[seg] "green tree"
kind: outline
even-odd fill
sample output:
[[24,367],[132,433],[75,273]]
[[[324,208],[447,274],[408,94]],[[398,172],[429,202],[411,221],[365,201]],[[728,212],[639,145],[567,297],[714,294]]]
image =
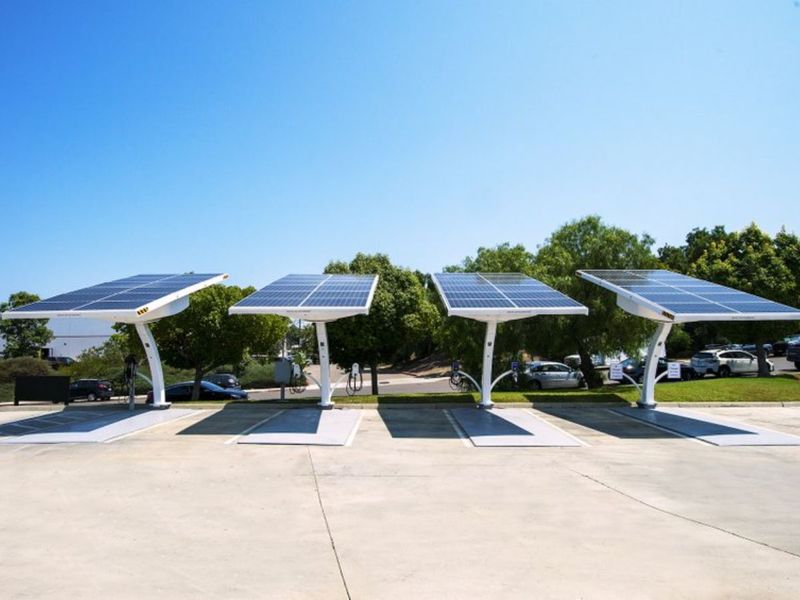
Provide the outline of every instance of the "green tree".
[[631,269],[652,268],[658,266],[658,261],[651,250],[653,239],[646,234],[640,236],[620,228],[607,225],[597,216],[590,216],[568,223],[555,231],[538,251],[534,260],[533,276],[588,307],[589,316],[538,318],[529,320],[527,340],[529,347],[544,355],[563,356],[577,351],[581,359],[581,369],[588,384],[594,388],[603,384],[592,363],[591,355],[624,351],[630,355],[637,354],[655,329],[649,321],[629,314],[618,308],[615,294],[575,276],[577,269]]
[[[0,335],[5,341],[4,358],[11,358],[28,356],[39,358],[41,349],[54,338],[53,332],[47,327],[48,319],[25,319],[17,320],[0,320]],[[0,313],[13,308],[26,305],[40,300],[40,296],[23,291],[10,294],[8,302],[0,303]]]
[[115,388],[120,390],[124,389],[124,371],[125,357],[134,350],[141,364],[144,359],[144,354],[135,332],[132,327],[128,331],[127,326],[115,326],[116,332],[101,345],[84,350],[77,358],[74,364],[61,370],[75,379],[92,378],[105,379],[111,381]]
[[393,265],[387,255],[358,253],[351,262],[333,261],[325,268],[325,273],[378,274],[379,280],[369,314],[338,320],[328,325],[331,360],[340,365],[349,365],[354,362],[368,365],[371,370],[372,394],[379,394],[377,370],[380,363],[394,363],[411,358],[416,348],[425,344],[426,337],[430,338],[439,321],[438,312],[426,293],[423,282],[413,271]]
[[199,398],[200,382],[205,374],[221,365],[241,363],[251,353],[272,353],[288,330],[289,319],[271,315],[228,315],[228,308],[254,291],[252,287],[243,289],[235,286],[214,285],[193,294],[188,308],[178,314],[159,321],[152,328],[163,360],[172,366],[185,369],[192,369],[194,373],[194,385],[192,399]]

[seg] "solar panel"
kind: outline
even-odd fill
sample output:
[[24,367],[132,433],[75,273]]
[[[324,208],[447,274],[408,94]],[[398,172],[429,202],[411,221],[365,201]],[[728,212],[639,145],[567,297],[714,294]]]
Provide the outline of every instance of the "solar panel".
[[232,307],[229,312],[233,314],[256,314],[267,313],[301,317],[311,320],[316,316],[328,314],[341,316],[345,313],[352,314],[363,314],[368,311],[378,280],[377,275],[330,274],[324,275],[301,275],[293,274],[281,278],[252,294]]
[[579,270],[579,276],[616,293],[620,296],[659,313],[662,317],[681,322],[707,320],[800,320],[800,310],[751,294],[699,279],[665,270]]
[[144,313],[158,305],[173,301],[190,293],[227,278],[226,274],[145,274],[107,282],[59,295],[9,310],[3,314],[3,318],[42,318],[70,316],[92,316],[92,313],[107,312],[130,313],[134,317],[140,310]]
[[438,273],[433,275],[433,281],[444,301],[450,315],[461,316],[490,320],[507,320],[540,314],[588,314],[588,309],[579,303],[539,281],[519,273]]

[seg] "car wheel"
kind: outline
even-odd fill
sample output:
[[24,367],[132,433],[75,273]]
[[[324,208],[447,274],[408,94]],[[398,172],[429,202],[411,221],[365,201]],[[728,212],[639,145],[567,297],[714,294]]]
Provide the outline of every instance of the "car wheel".
[[794,364],[796,370],[800,370],[800,361],[795,361]]
[[533,380],[531,384],[532,389],[535,391],[540,391],[542,388],[542,383],[537,380]]
[[87,396],[87,400],[90,402],[94,402],[96,399],[96,397],[94,393],[89,393]]
[[721,366],[718,372],[718,376],[722,378],[729,377],[731,374],[730,368],[726,366]]

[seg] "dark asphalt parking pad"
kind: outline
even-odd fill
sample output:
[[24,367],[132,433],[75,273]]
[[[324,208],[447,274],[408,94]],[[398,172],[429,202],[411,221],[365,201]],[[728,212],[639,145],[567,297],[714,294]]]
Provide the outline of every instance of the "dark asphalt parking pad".
[[475,446],[484,447],[510,446],[515,447],[533,446],[570,447],[583,446],[577,439],[540,419],[524,409],[495,409],[457,408],[450,411],[460,426]]
[[757,427],[729,421],[713,416],[676,408],[643,409],[639,408],[613,408],[612,410],[627,417],[689,437],[698,439],[717,446],[791,446],[800,445],[800,437]]

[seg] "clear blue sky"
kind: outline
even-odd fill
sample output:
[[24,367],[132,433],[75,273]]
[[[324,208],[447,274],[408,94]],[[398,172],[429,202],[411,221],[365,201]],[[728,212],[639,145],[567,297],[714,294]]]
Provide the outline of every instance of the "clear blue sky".
[[693,2],[319,2],[32,2],[0,1],[0,201],[3,222],[0,258],[0,298],[20,288],[47,295],[139,272],[228,271],[234,283],[262,285],[287,272],[319,272],[330,259],[350,259],[357,251],[386,252],[399,264],[432,272],[475,252],[479,246],[518,241],[533,249],[559,224],[590,213],[663,242],[679,243],[692,227],[721,224],[737,229],[754,220],[769,232],[800,229],[800,6],[792,0]]

